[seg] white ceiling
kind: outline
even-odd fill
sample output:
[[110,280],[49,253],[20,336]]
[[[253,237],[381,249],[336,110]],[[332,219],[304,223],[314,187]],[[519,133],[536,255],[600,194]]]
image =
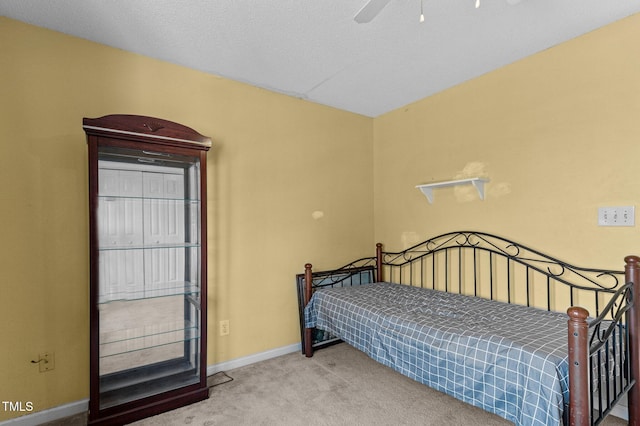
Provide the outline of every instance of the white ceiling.
[[481,8],[474,8],[475,0],[423,0],[425,23],[419,23],[421,0],[392,0],[372,22],[364,24],[357,23],[352,19],[368,0],[8,0],[0,0],[1,15],[82,38],[326,105],[372,117],[385,113],[640,11],[640,0],[524,0],[512,6],[507,0],[481,0]]

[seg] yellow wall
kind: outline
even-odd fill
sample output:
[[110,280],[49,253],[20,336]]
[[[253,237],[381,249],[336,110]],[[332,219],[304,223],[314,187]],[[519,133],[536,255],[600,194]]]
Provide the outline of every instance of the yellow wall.
[[[294,275],[310,260],[320,267],[333,266],[369,252],[373,246],[372,155],[372,119],[336,110],[6,19],[0,18],[0,220],[2,227],[0,251],[0,401],[31,401],[36,411],[88,398],[89,388],[87,150],[81,119],[115,113],[150,115],[183,123],[212,138],[215,144],[209,155],[209,285],[210,322],[208,365],[293,344],[300,340]],[[42,374],[30,361],[46,350],[55,352],[55,370]],[[218,337],[218,320],[230,319],[230,336]],[[0,421],[23,413],[10,413],[0,409]],[[313,211],[323,211],[323,218],[312,219]]]
[[[115,113],[151,115],[183,123],[215,140],[209,156],[210,340],[209,365],[294,343],[299,340],[294,276],[308,260],[325,269],[370,253],[375,239],[393,250],[433,234],[464,228],[498,233],[575,262],[618,268],[625,253],[637,252],[637,228],[597,228],[597,206],[636,204],[640,188],[640,174],[637,170],[640,99],[640,15],[636,15],[375,119],[339,111],[1,18],[0,28],[0,217],[3,227],[0,254],[0,335],[0,399],[33,402],[37,411],[88,397],[88,264],[86,146],[80,120]],[[471,188],[436,190],[433,206],[413,187],[417,184],[475,174],[490,177],[485,201],[479,201]],[[55,351],[56,369],[42,374],[29,361],[44,351]],[[218,320],[230,319],[230,336],[217,338]],[[311,217],[316,210],[325,213],[319,220]],[[0,420],[16,415],[0,411]]]
[[[389,250],[404,248],[407,244],[445,232],[466,229],[497,233],[577,264],[622,269],[624,255],[640,252],[638,228],[597,227],[597,208],[603,206],[638,205],[640,194],[640,58],[640,15],[635,15],[375,119],[374,124],[374,168],[375,240],[384,242]],[[434,190],[433,205],[413,186],[434,181],[473,176],[489,177],[485,200],[481,202],[472,186]]]

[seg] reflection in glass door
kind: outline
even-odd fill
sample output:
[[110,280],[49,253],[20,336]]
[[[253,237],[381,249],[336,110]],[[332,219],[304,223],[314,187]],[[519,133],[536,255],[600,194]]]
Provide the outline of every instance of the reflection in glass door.
[[97,209],[99,264],[98,280],[100,409],[108,408],[200,381],[198,347],[200,337],[199,310],[200,301],[199,226],[200,218],[199,163],[198,158],[167,154],[161,156],[140,150],[126,150],[107,147],[99,149],[98,172],[98,198]]

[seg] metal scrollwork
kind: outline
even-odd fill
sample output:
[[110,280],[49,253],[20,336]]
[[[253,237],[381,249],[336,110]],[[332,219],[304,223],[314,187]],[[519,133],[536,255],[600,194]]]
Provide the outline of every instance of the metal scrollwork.
[[627,283],[616,292],[598,317],[590,322],[589,327],[593,329],[589,345],[590,347],[590,353],[595,353],[605,344],[611,335],[619,328],[624,315],[631,307],[633,302],[633,288],[631,283]]
[[572,265],[510,240],[495,235],[472,231],[461,231],[444,234],[435,237],[400,252],[383,252],[383,266],[402,267],[425,257],[434,255],[438,253],[467,248],[485,252],[502,257],[531,269],[574,288],[581,289],[595,288],[611,292],[618,287],[621,271],[587,269]]

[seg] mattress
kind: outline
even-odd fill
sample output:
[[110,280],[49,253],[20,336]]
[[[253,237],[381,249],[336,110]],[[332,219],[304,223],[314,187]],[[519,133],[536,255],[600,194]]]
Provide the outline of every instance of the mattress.
[[362,286],[324,289],[315,292],[305,311],[305,326],[328,331],[367,354],[375,360],[417,381],[502,417],[519,425],[561,425],[564,406],[568,403],[567,314],[461,295],[389,283],[375,283]]

